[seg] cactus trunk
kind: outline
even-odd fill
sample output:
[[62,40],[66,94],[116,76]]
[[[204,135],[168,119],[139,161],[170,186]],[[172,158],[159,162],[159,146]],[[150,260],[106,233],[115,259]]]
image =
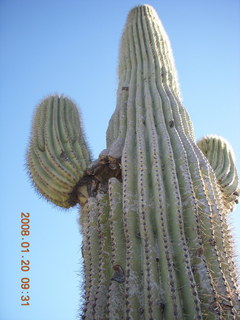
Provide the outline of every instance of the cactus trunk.
[[[54,131],[48,126],[40,140],[41,126],[38,122],[43,112],[36,116],[36,126],[29,153],[29,166],[33,180],[42,193],[55,203],[64,207],[72,206],[73,200],[81,204],[80,221],[83,238],[82,250],[84,261],[85,286],[84,293],[85,302],[82,313],[82,319],[93,320],[120,319],[145,320],[161,320],[240,319],[240,307],[236,268],[233,259],[232,241],[227,222],[227,215],[233,208],[239,197],[238,178],[231,150],[225,140],[206,138],[196,143],[190,118],[182,104],[174,62],[168,38],[154,9],[147,5],[136,7],[130,11],[121,41],[119,68],[119,84],[117,94],[117,107],[110,120],[107,132],[107,148],[99,155],[99,159],[89,164],[91,155],[86,148],[86,142],[75,134],[76,125],[70,135],[68,111],[60,108],[54,119]],[[52,153],[45,147],[35,152],[44,137],[51,151],[57,142],[57,149]],[[71,175],[66,186],[59,177],[69,171]],[[77,150],[80,155],[78,160],[83,163],[78,166],[75,156]],[[52,108],[43,110],[52,115]],[[71,176],[78,170],[75,181]],[[41,173],[47,170],[42,181]],[[66,153],[66,160],[61,156]]]
[[[107,133],[107,146],[110,151],[115,142],[121,140],[121,158],[122,180],[117,182],[115,178],[110,179],[108,187],[109,215],[105,222],[99,222],[95,229],[98,234],[99,258],[96,265],[99,280],[93,294],[93,288],[86,285],[86,290],[91,292],[92,298],[86,301],[86,319],[235,319],[239,310],[239,302],[237,292],[236,273],[231,258],[226,259],[226,255],[231,249],[231,242],[226,231],[226,220],[221,199],[218,198],[219,190],[214,173],[207,160],[199,150],[195,143],[191,121],[181,102],[171,50],[166,34],[154,10],[148,6],[139,6],[130,12],[122,38],[119,67],[119,83],[116,109],[110,121]],[[97,200],[98,204],[95,208],[98,218],[102,216],[101,200]],[[104,281],[105,308],[99,291]],[[103,236],[110,245],[103,250]],[[121,281],[116,280],[114,276],[117,266],[119,275]],[[86,256],[90,255],[88,246]],[[107,259],[103,265],[102,259]],[[105,234],[101,231],[106,228]]]

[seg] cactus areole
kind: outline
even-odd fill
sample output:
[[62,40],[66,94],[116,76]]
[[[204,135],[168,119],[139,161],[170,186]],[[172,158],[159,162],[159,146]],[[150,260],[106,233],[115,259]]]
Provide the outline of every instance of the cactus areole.
[[44,100],[36,110],[28,154],[28,168],[35,187],[50,201],[65,208],[80,203],[80,221],[83,237],[82,250],[84,262],[84,302],[81,319],[95,320],[118,319],[149,320],[240,319],[239,293],[236,268],[233,259],[233,244],[226,217],[237,203],[239,195],[238,179],[232,151],[225,139],[215,136],[205,137],[197,143],[194,137],[193,128],[188,113],[182,105],[174,63],[168,38],[154,9],[146,4],[133,8],[129,13],[121,42],[119,68],[119,84],[117,92],[117,106],[109,122],[107,133],[107,148],[100,153],[98,160],[92,161],[82,130],[77,109],[71,101],[63,96],[51,96]]

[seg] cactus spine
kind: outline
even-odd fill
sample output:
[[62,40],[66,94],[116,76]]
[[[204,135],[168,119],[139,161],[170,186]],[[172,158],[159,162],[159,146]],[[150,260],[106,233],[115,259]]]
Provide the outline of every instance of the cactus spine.
[[[70,128],[72,118],[68,117],[68,108],[62,113],[60,105],[56,122],[50,108],[37,112],[35,128],[29,151],[29,166],[32,177],[40,191],[56,204],[67,207],[69,203],[68,194],[81,204],[80,219],[83,236],[83,254],[85,270],[85,302],[82,319],[166,319],[239,319],[240,308],[236,269],[233,261],[232,244],[227,222],[227,215],[238,198],[238,179],[232,155],[228,146],[223,139],[213,140],[206,138],[196,144],[190,118],[182,104],[170,45],[166,34],[154,9],[146,4],[131,10],[122,36],[119,67],[119,85],[117,95],[117,107],[110,120],[107,132],[107,148],[99,155],[99,159],[91,163],[84,139],[79,139],[77,159],[71,160],[71,165],[61,157],[62,151],[69,160],[73,148],[65,134],[59,134],[61,128]],[[53,130],[50,124],[42,131],[41,124],[45,121],[42,114],[53,121]],[[42,157],[35,153],[36,146],[43,151]],[[61,200],[55,197],[56,188]],[[65,180],[72,183],[69,189]],[[51,135],[51,151],[48,141]],[[77,126],[73,123],[73,132]]]

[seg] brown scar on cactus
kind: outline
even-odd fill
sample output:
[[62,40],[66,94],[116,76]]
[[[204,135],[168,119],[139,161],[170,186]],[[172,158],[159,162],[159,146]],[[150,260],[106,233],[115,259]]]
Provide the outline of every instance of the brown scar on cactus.
[[109,122],[106,136],[107,146],[93,162],[84,136],[77,108],[71,100],[62,96],[51,96],[41,102],[35,113],[27,160],[30,175],[36,188],[49,200],[59,206],[67,208],[79,203],[81,232],[83,236],[82,249],[84,264],[84,305],[82,309],[81,319],[92,320],[152,319],[157,320],[236,320],[240,318],[240,307],[238,273],[235,265],[232,238],[228,224],[228,213],[233,210],[239,198],[239,185],[234,156],[229,143],[217,136],[208,136],[196,142],[190,118],[182,103],[170,42],[156,12],[150,5],[140,5],[130,11],[122,36],[119,61],[119,84],[117,92],[117,106]]

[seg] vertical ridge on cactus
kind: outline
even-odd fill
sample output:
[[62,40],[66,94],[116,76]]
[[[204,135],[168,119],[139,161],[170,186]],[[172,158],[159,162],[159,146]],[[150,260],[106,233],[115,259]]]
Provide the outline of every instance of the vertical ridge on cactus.
[[133,8],[129,13],[120,46],[119,69],[119,84],[117,92],[117,106],[109,122],[106,139],[108,147],[101,152],[98,159],[90,163],[90,156],[80,127],[76,121],[75,109],[70,102],[52,98],[37,109],[29,152],[29,165],[32,177],[40,192],[57,205],[70,207],[69,197],[74,187],[74,201],[80,203],[80,221],[83,238],[82,250],[84,262],[85,288],[82,319],[93,320],[107,319],[162,320],[239,319],[240,307],[236,267],[233,258],[232,242],[227,220],[227,212],[232,210],[239,196],[238,178],[234,161],[228,145],[223,140],[206,138],[196,143],[190,118],[182,103],[171,47],[165,31],[154,9],[146,4]]

